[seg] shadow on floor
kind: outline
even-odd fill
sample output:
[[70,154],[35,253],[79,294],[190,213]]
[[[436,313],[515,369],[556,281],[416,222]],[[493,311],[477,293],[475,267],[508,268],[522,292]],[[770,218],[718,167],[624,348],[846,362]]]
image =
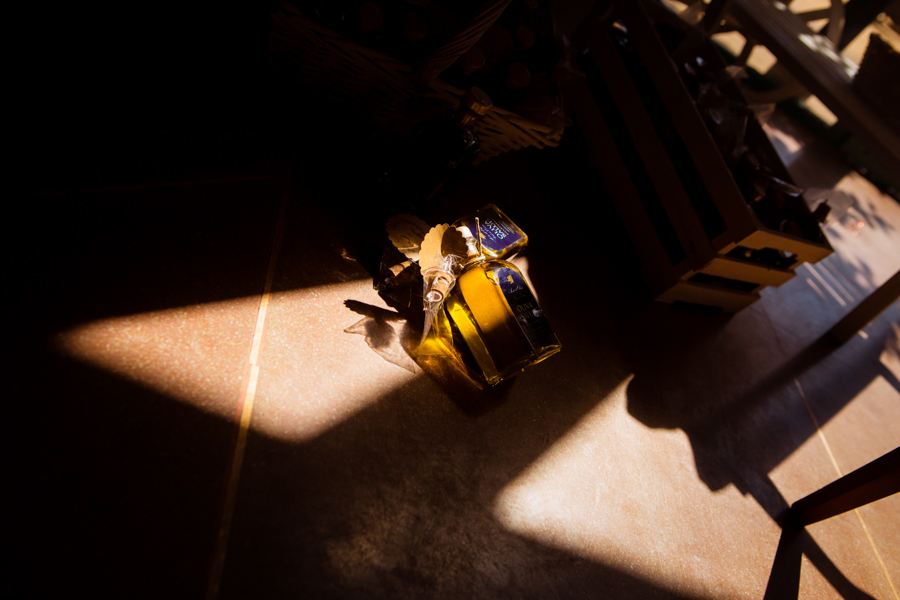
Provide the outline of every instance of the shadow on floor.
[[[84,588],[98,597],[196,598],[203,593],[217,526],[216,518],[235,424],[103,371],[57,356],[46,341],[58,331],[99,319],[259,295],[263,287],[282,192],[295,172],[312,174],[295,185],[286,227],[302,235],[284,246],[273,288],[277,292],[366,278],[377,266],[382,212],[342,180],[356,152],[325,122],[304,131],[310,107],[278,113],[270,120],[216,125],[232,106],[226,102],[209,115],[199,100],[187,110],[170,98],[178,114],[169,136],[165,111],[120,130],[114,117],[100,125],[67,109],[66,141],[45,155],[43,145],[57,121],[42,124],[26,152],[35,162],[18,174],[12,279],[15,283],[12,376],[14,437],[9,439],[14,479],[4,494],[15,510],[10,545],[20,549],[15,569],[30,597],[53,597]],[[779,429],[754,425],[744,412],[785,398],[793,370],[776,371],[747,392],[721,397],[712,383],[699,406],[687,403],[688,392],[661,401],[656,392],[684,382],[677,378],[723,330],[730,319],[652,306],[646,299],[623,226],[589,174],[577,170],[578,161],[564,149],[492,159],[448,199],[463,214],[489,201],[499,202],[533,238],[526,258],[543,307],[555,324],[568,358],[553,369],[571,383],[531,395],[562,406],[548,412],[538,400],[522,407],[523,417],[484,436],[465,391],[434,398],[432,383],[421,376],[311,441],[291,442],[251,433],[221,598],[304,594],[313,597],[527,597],[698,598],[690,592],[673,592],[668,583],[555,549],[509,532],[491,515],[497,494],[607,396],[624,376],[615,365],[621,358],[636,376],[628,391],[630,413],[652,427],[683,428],[691,439],[698,471],[711,490],[731,483],[750,492],[775,519],[785,504],[765,475],[813,432],[785,434],[775,446],[751,453]],[[236,166],[249,181],[170,187],[155,184],[220,179]],[[177,91],[149,48],[144,55],[164,92]],[[823,344],[790,366],[801,370],[829,354]],[[294,122],[271,139],[254,137],[282,118]],[[152,37],[152,24],[168,23],[161,10],[130,46]],[[106,77],[119,67],[93,72],[101,91],[115,88]],[[833,415],[852,395],[843,394],[827,408]],[[179,81],[189,81],[193,67],[178,68]],[[205,11],[193,11],[189,22],[202,24]],[[128,79],[139,90],[147,83],[137,75]],[[101,104],[89,115],[109,117]],[[202,116],[196,129],[185,124]]]
[[[844,598],[870,598],[867,594],[856,588],[805,531],[788,522],[787,504],[768,474],[817,431],[815,423],[809,416],[798,378],[818,366],[813,387],[804,394],[816,398],[815,419],[823,425],[855,398],[875,377],[883,377],[900,392],[900,382],[879,358],[892,331],[887,331],[848,352],[826,333],[782,365],[778,359],[783,353],[773,329],[770,342],[752,350],[717,339],[725,318],[685,313],[675,319],[670,309],[661,309],[659,317],[645,322],[644,327],[653,333],[653,344],[643,349],[633,362],[635,375],[628,388],[628,411],[650,427],[684,430],[690,440],[699,477],[714,491],[732,484],[744,494],[750,494],[783,529],[765,598],[796,598],[800,579],[800,555],[805,554]],[[771,370],[747,368],[747,363],[772,366]],[[768,359],[753,360],[760,352],[772,354]],[[731,372],[730,381],[723,381],[717,374]]]
[[802,556],[806,555],[819,571],[842,597],[849,600],[871,600],[873,597],[854,586],[821,549],[803,527],[787,522],[783,527],[766,590],[764,600],[795,600],[799,597]]
[[[483,474],[484,448],[472,448],[446,424],[439,411],[409,405],[416,389],[398,391],[309,443],[287,443],[251,433],[235,523],[220,597],[277,596],[302,591],[305,597],[405,597],[418,593],[433,597],[545,597],[557,592],[567,597],[595,597],[600,589],[616,597],[685,598],[639,576],[530,541],[504,530],[491,516],[491,504],[497,491],[531,462],[543,448],[525,447],[516,428],[504,433],[493,454],[491,473]],[[17,440],[14,482],[6,496],[20,517],[9,542],[19,548],[16,573],[28,581],[26,597],[55,597],[74,587],[90,589],[96,597],[120,597],[124,589],[134,598],[198,598],[204,591],[207,562],[217,526],[215,517],[233,424],[101,371],[44,353],[28,356],[41,370],[31,369],[28,396],[30,403],[17,412],[18,422],[36,424]],[[416,424],[404,436],[395,435],[403,421]]]

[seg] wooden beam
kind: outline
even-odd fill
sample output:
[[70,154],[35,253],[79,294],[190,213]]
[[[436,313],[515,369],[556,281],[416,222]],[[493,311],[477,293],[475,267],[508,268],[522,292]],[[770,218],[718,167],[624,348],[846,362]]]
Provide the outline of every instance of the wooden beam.
[[896,493],[900,492],[900,448],[897,448],[796,502],[791,506],[790,511],[798,523],[805,526],[846,512]]

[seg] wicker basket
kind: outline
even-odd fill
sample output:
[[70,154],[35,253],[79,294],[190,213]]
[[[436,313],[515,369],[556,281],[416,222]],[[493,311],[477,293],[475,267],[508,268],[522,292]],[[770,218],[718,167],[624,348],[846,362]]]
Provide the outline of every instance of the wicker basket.
[[[509,0],[495,0],[486,4],[463,32],[415,66],[365,47],[313,21],[289,3],[283,2],[275,15],[267,49],[269,67],[288,76],[299,84],[340,105],[367,122],[380,123],[406,119],[400,106],[411,98],[422,95],[434,96],[455,103],[462,97],[463,92],[436,77],[470,48],[502,13]],[[477,132],[482,145],[479,161],[519,148],[557,146],[563,131],[562,126],[547,126],[496,106],[486,115]]]

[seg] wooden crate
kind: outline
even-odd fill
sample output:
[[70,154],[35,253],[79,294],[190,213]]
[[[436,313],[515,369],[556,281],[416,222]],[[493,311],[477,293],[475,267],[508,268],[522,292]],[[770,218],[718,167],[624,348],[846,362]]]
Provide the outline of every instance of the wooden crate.
[[683,281],[679,282],[658,296],[656,300],[667,303],[682,302],[718,307],[725,312],[735,313],[761,298],[757,292],[743,292],[722,287]]
[[[590,52],[579,61],[587,76],[587,85],[566,90],[572,116],[582,128],[593,152],[593,164],[600,172],[641,259],[643,275],[655,298],[664,302],[683,301],[719,306],[728,311],[738,310],[758,299],[761,287],[780,285],[794,277],[794,269],[804,262],[817,262],[832,252],[823,234],[816,240],[803,239],[766,228],[748,206],[674,65],[641,4],[621,0],[599,26],[594,22],[586,41]],[[655,90],[655,99],[639,92],[607,29],[615,19],[623,24]],[[749,120],[747,137],[777,177],[789,182],[791,178],[756,119]],[[795,262],[785,269],[741,259],[739,250],[772,248],[795,255]],[[661,138],[653,119],[666,113],[671,135]],[[726,92],[741,94],[736,85]],[[721,58],[713,51],[710,61]]]
[[[352,41],[309,18],[290,3],[283,2],[274,16],[266,53],[269,67],[369,122],[378,123],[401,121],[406,118],[401,109],[404,102],[416,96],[428,95],[457,104],[464,92],[436,77],[478,40],[480,36],[497,18],[510,0],[493,0],[488,2],[465,31],[438,51],[415,66]],[[562,120],[557,124],[548,125],[537,122],[495,105],[484,118],[478,129],[481,151],[478,158],[479,162],[508,151],[531,146],[542,148],[558,146],[563,132]]]
[[[726,253],[738,245],[753,249],[774,248],[796,254],[799,262],[816,262],[833,252],[823,234],[817,241],[794,237],[765,227],[745,203],[727,166],[696,107],[662,41],[654,29],[645,7],[652,12],[654,19],[665,20],[672,26],[682,27],[687,36],[697,36],[698,32],[690,28],[665,8],[651,2],[617,0],[615,4],[621,18],[627,26],[644,64],[666,103],[666,107],[722,217],[728,230],[712,242],[720,253]],[[748,124],[747,137],[767,160],[769,166],[777,176],[791,183],[791,178],[758,122],[752,118]],[[704,57],[716,68],[724,69],[725,63],[707,38],[701,42]],[[733,83],[722,90],[734,98],[743,100],[740,89]]]

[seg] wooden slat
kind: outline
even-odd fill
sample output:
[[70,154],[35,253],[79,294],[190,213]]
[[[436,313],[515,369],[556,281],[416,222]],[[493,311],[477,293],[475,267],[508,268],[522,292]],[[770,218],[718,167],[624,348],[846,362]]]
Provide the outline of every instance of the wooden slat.
[[732,236],[739,238],[751,233],[755,228],[748,216],[747,208],[725,162],[664,46],[652,26],[640,2],[632,0],[617,0],[616,4],[635,45],[647,69],[661,93],[673,122],[698,168],[703,181]]
[[686,264],[671,265],[665,250],[657,235],[639,194],[628,174],[627,169],[596,103],[584,82],[578,82],[566,90],[569,109],[573,118],[577,123],[592,151],[591,165],[598,170],[632,240],[642,264],[644,278],[653,293],[659,293],[675,284],[681,275],[690,270]]
[[[727,226],[727,232],[713,240],[713,246],[723,254],[738,245],[758,249],[769,247],[796,254],[801,261],[817,262],[834,251],[823,236],[821,242],[792,237],[766,228],[747,205],[692,99],[684,86],[672,60],[652,26],[642,3],[625,0],[617,0],[617,7],[624,16],[643,60],[667,104],[670,114]],[[792,179],[768,137],[756,119],[750,119],[747,124],[746,139],[777,177],[792,184]],[[714,69],[726,67],[720,55],[712,50],[711,42],[704,40],[707,50],[703,55]],[[667,9],[648,3],[647,7],[656,19],[663,19],[670,24],[676,24],[670,18],[661,16]],[[742,98],[740,88],[732,81],[723,87],[724,91],[739,100]],[[698,42],[695,30],[683,24],[692,43]],[[761,245],[765,241],[771,245]]]
[[758,263],[736,259],[731,257],[720,256],[714,259],[708,264],[699,270],[700,273],[741,281],[761,284],[761,285],[777,287],[793,278],[796,273],[790,270],[768,267]]
[[712,0],[706,10],[701,23],[702,29],[709,35],[722,31],[723,19],[725,12],[730,0]]
[[677,233],[679,240],[695,268],[709,261],[716,253],[709,240],[665,148],[656,131],[639,93],[620,58],[610,38],[604,31],[591,42],[596,54],[596,63],[604,78],[635,145],[644,162],[648,167],[647,172]]
[[861,99],[851,87],[853,70],[840,56],[834,44],[823,36],[813,34],[797,16],[787,11],[780,11],[768,2],[756,0],[731,0],[728,9],[748,35],[767,47],[803,85],[829,108],[846,128],[879,158],[889,170],[900,173],[900,137],[890,130],[885,124]]
[[766,248],[778,249],[796,255],[797,259],[794,268],[805,262],[815,263],[831,254],[833,250],[828,246],[816,244],[767,229],[760,225],[760,229],[743,239],[739,245],[758,250]]
[[719,287],[691,282],[680,282],[656,298],[655,300],[669,303],[680,301],[722,308],[726,312],[737,312],[761,298],[758,293],[737,291]]
[[[584,57],[591,60],[592,76],[602,80],[609,91],[593,90],[605,95],[596,102],[589,85],[582,84],[578,94],[567,91],[572,97],[571,110],[594,154],[593,164],[600,172],[642,262],[644,277],[657,300],[665,302],[679,301],[719,307],[728,312],[736,312],[760,298],[758,291],[765,286],[778,286],[796,276],[794,270],[770,267],[724,254],[739,245],[753,249],[772,248],[796,254],[799,261],[815,262],[832,252],[830,245],[792,237],[766,228],[747,205],[674,66],[645,14],[632,12],[631,21],[625,21],[632,43],[636,39],[635,30],[643,30],[644,42],[638,51],[651,79],[662,97],[681,137],[716,206],[726,207],[732,218],[731,228],[725,220],[726,231],[710,241],[668,153],[669,148],[660,140],[643,100],[613,43],[607,26],[594,28],[585,38],[593,53]],[[702,236],[708,260],[685,260],[673,266],[644,202],[642,188],[631,179],[634,175],[621,156],[598,103],[613,106],[622,120],[621,129],[643,164],[647,179],[659,200],[683,248],[689,251],[697,236]],[[758,121],[748,122],[748,141],[771,166],[775,175],[790,182],[790,177]],[[714,284],[688,281],[698,273],[759,286],[750,291],[734,290],[727,281]],[[732,84],[726,92],[740,99],[740,89]],[[691,152],[687,139],[701,147],[701,153]],[[669,75],[674,76],[677,88],[666,87]],[[709,185],[710,181],[718,182],[720,194],[715,194]],[[680,100],[672,101],[671,95],[680,96]],[[636,28],[634,19],[643,19]],[[679,127],[676,115],[683,116]]]
[[798,523],[805,526],[829,518],[900,492],[900,447],[871,462],[792,504],[790,511]]

